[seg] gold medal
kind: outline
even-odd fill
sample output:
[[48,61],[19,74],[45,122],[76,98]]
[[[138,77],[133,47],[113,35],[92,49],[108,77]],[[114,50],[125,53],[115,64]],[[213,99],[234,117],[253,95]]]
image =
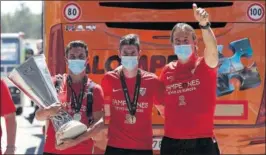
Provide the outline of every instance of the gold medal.
[[131,116],[131,124],[135,124],[136,122],[136,117],[135,116]]
[[[136,80],[135,86],[135,90],[134,94],[133,101],[131,101],[127,86],[125,80],[125,78],[122,70],[120,73],[120,77],[121,83],[123,90],[127,106],[129,113],[130,114],[126,114],[125,123],[128,124],[135,124],[136,122],[136,117],[135,115],[137,111],[137,106],[138,98],[140,93],[141,77],[141,71],[138,69]],[[144,94],[143,92],[142,94]]]
[[75,113],[73,117],[75,119],[73,120],[80,121],[81,119],[81,114],[79,113]]
[[136,117],[129,114],[126,114],[126,116],[125,123],[128,124],[135,124],[136,122]]

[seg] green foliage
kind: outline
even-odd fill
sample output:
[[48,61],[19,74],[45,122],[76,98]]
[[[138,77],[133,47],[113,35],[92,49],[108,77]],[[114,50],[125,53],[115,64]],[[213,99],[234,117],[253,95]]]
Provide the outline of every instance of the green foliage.
[[33,14],[27,6],[26,6],[22,3],[19,9],[16,10],[15,13],[11,14],[1,14],[1,33],[11,33],[24,32],[25,34],[25,38],[38,39],[42,38],[41,37],[42,29],[42,21],[41,14]]

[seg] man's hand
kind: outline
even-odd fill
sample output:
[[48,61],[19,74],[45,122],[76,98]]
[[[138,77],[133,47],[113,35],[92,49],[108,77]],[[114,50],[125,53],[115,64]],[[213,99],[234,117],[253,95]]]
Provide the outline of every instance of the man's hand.
[[37,120],[41,121],[46,120],[53,116],[56,116],[61,109],[64,109],[62,108],[66,105],[63,105],[60,103],[57,104],[52,106],[44,109],[45,108],[41,108],[37,110],[35,115]]
[[47,111],[49,114],[47,115],[52,116],[53,116],[57,115],[60,110],[63,109],[63,106],[59,104],[57,105],[55,105],[48,108]]
[[104,130],[98,133],[92,138],[94,142],[94,146],[102,150],[105,150],[106,147],[108,142],[108,129],[106,128],[107,129],[102,129]]
[[76,140],[72,139],[66,139],[61,141],[63,142],[63,143],[59,145],[56,145],[56,149],[59,150],[64,150],[77,145],[78,144]]
[[[86,132],[85,132],[74,139],[69,139],[71,138],[67,139],[63,139],[60,137],[63,137],[63,132],[61,133],[56,133],[56,139],[61,139],[63,140],[59,140],[63,143],[59,145],[56,144],[56,149],[60,150],[64,150],[66,149],[74,146],[77,145],[82,142],[81,140],[80,142],[79,137],[86,136]],[[89,130],[88,128],[87,133]]]
[[194,16],[197,21],[198,21],[201,26],[206,26],[209,21],[209,15],[206,11],[206,10],[202,8],[198,8],[196,4],[194,3],[193,2],[193,6]]
[[[219,61],[217,47],[217,43],[216,38],[213,32],[210,27],[208,27],[204,29],[200,29],[202,30],[202,35],[205,46],[204,57],[206,64],[211,68],[215,68],[217,65]],[[200,8],[199,9],[195,3],[193,5],[193,10],[195,19],[199,22],[200,26],[205,26],[208,24],[209,20],[209,15],[204,9]]]

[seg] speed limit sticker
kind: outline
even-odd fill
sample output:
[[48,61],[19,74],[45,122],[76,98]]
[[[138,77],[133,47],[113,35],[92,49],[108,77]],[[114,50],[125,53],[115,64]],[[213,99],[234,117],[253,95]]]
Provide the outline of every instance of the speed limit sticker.
[[264,17],[265,13],[264,6],[258,3],[253,3],[255,4],[251,4],[248,8],[247,12],[247,16],[248,16],[250,20],[255,21],[259,21]]
[[75,3],[70,3],[66,5],[64,9],[64,17],[69,21],[75,21],[79,19],[81,15],[81,10],[79,6]]

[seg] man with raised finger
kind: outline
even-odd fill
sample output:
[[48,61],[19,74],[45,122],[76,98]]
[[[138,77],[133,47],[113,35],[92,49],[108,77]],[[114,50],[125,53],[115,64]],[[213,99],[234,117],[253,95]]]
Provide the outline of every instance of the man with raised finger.
[[198,50],[196,34],[194,30],[190,25],[183,23],[176,24],[172,30],[171,35],[171,41],[174,51],[178,58],[178,60],[170,63],[164,67],[160,77],[166,87],[165,92],[165,134],[162,141],[161,148],[161,155],[218,155],[220,154],[218,146],[214,136],[213,127],[214,129],[214,114],[216,99],[216,87],[218,55],[216,39],[211,27],[208,17],[208,13],[203,8],[197,8],[197,4],[193,4],[194,17],[199,22],[205,47],[204,56],[200,58],[197,54]]

